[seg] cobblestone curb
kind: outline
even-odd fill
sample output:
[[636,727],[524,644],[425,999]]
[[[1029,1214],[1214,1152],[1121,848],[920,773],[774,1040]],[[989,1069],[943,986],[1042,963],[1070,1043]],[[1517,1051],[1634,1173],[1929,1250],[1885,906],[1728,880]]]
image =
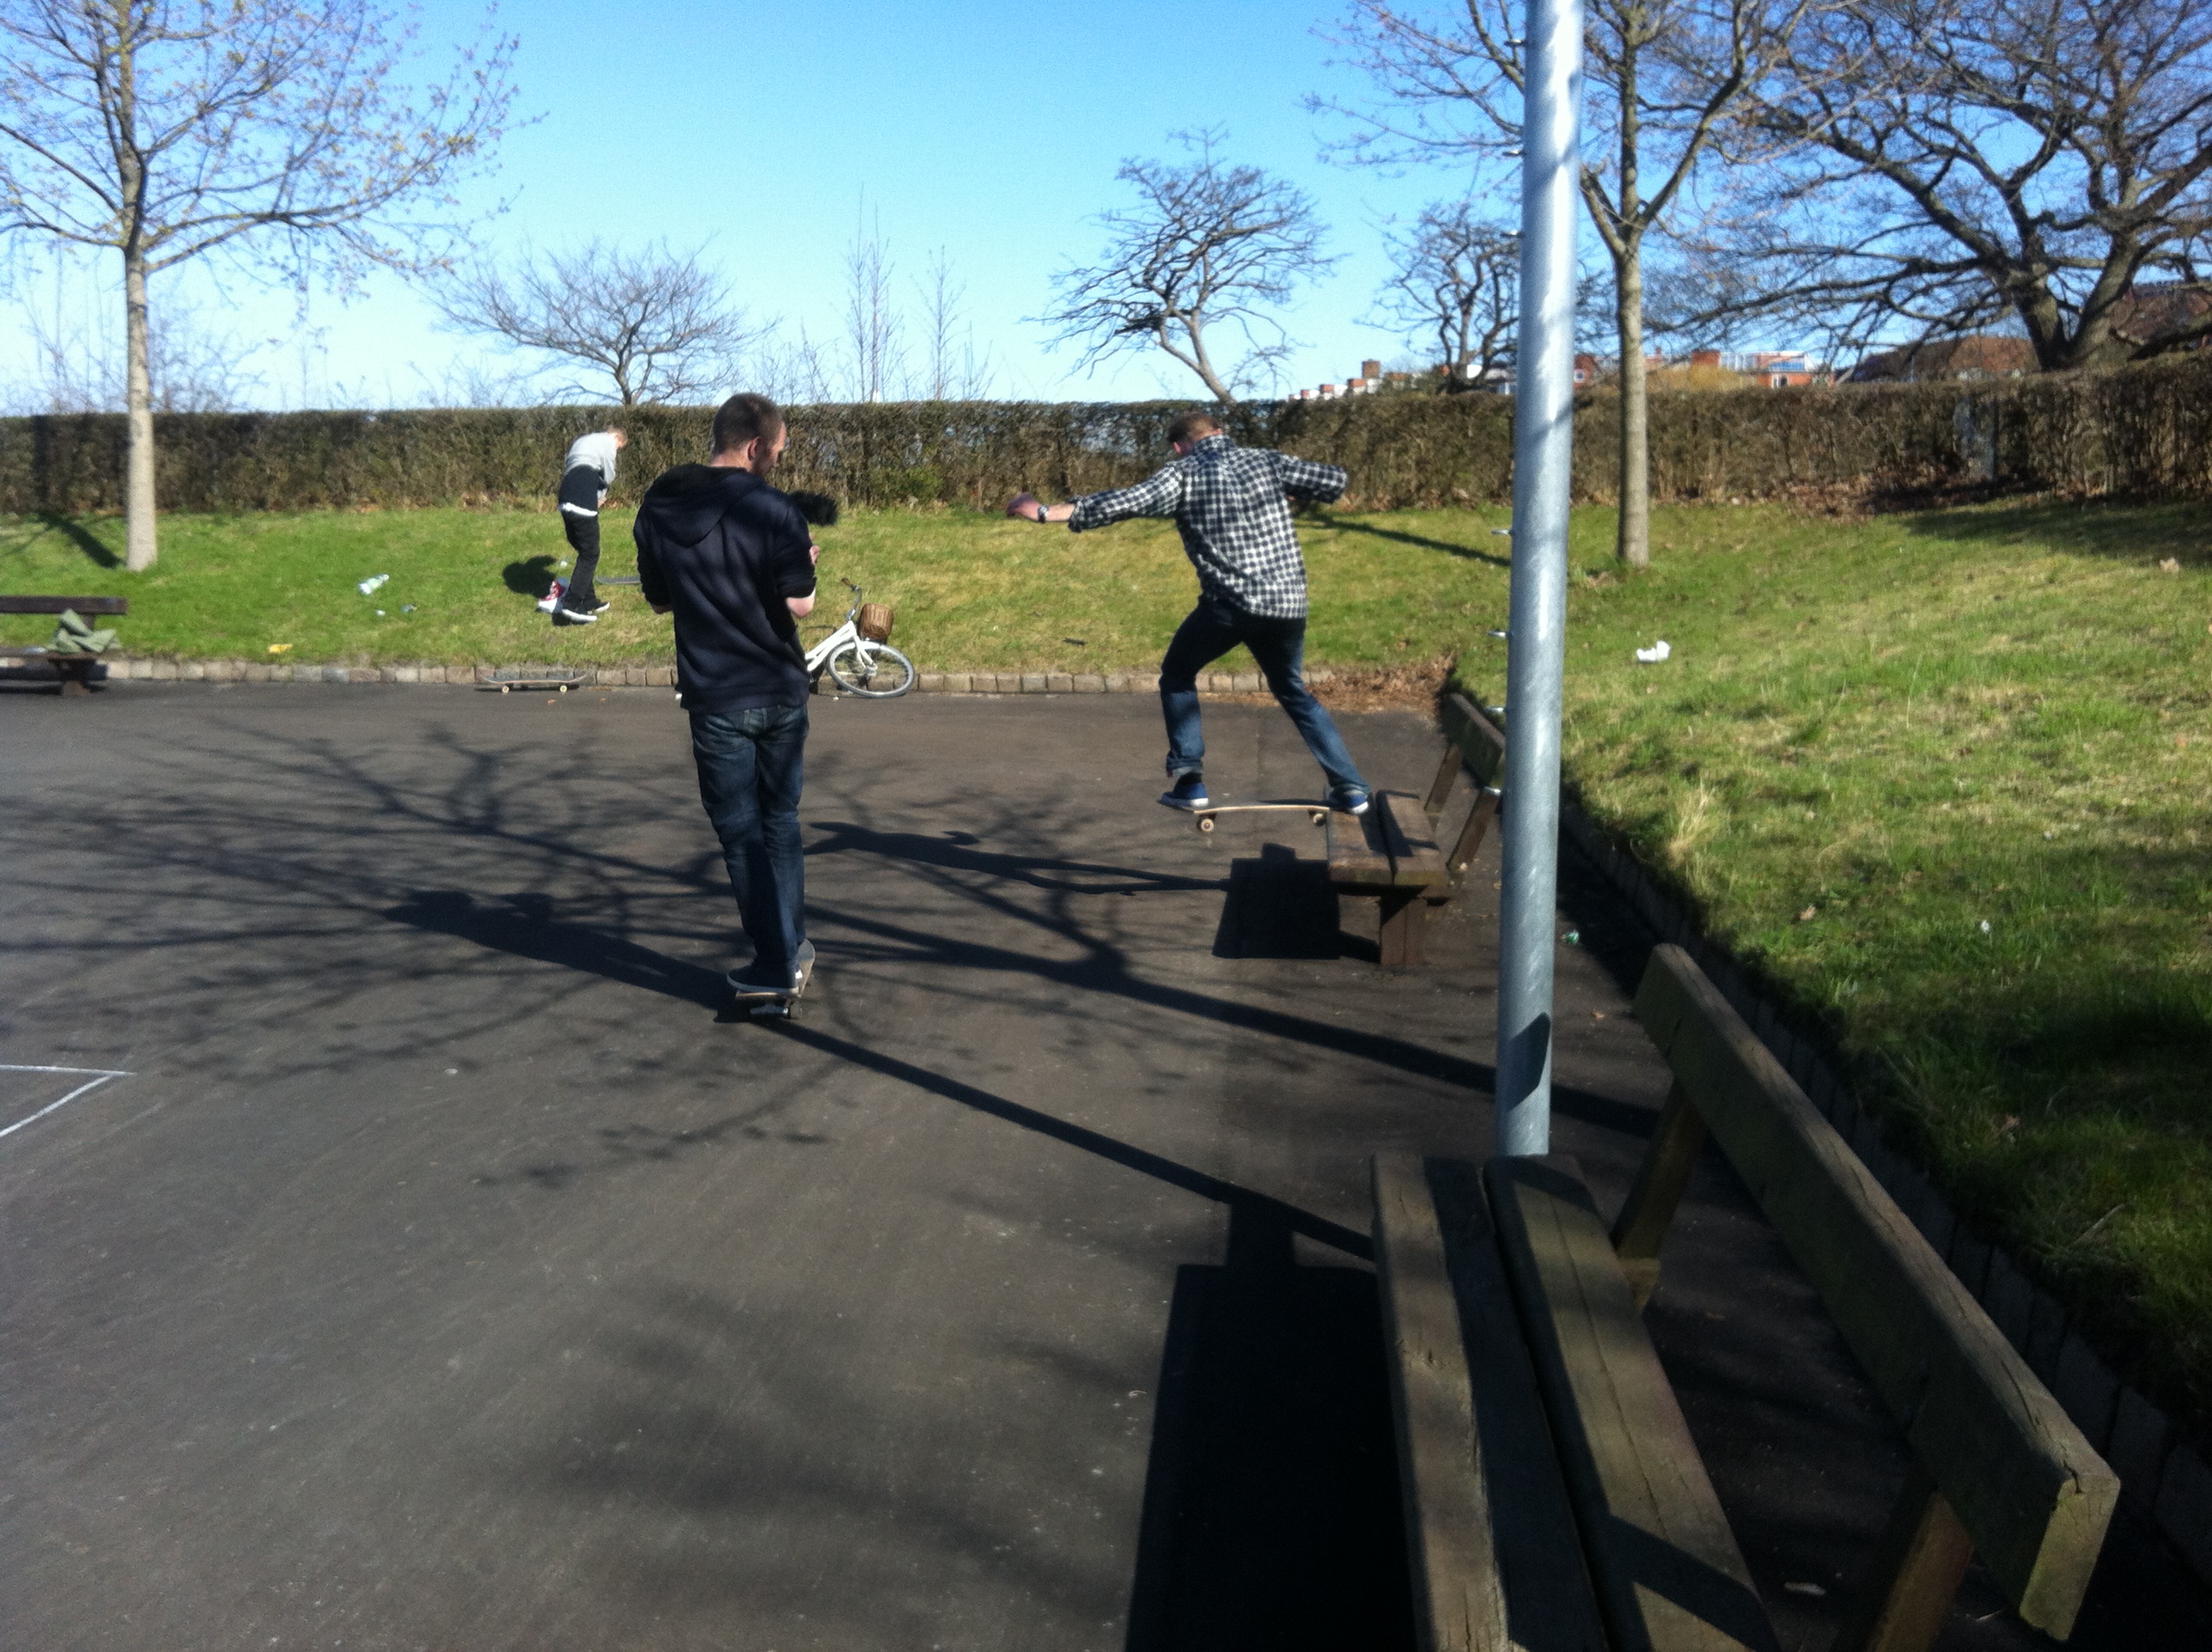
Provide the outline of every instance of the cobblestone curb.
[[2202,1580],[2212,1584],[2212,1476],[2200,1449],[2182,1441],[2170,1418],[2133,1388],[2120,1382],[2072,1327],[2058,1301],[2032,1282],[2003,1252],[1978,1238],[1961,1222],[1922,1171],[1885,1145],[1875,1119],[1862,1108],[1822,1054],[1785,1026],[1771,1005],[1753,993],[1732,957],[1705,936],[1637,860],[1613,846],[1571,797],[1561,797],[1564,831],[1661,938],[1684,948],[1832,1124],[1949,1266],[2121,1479],[2123,1507],[2154,1525]]

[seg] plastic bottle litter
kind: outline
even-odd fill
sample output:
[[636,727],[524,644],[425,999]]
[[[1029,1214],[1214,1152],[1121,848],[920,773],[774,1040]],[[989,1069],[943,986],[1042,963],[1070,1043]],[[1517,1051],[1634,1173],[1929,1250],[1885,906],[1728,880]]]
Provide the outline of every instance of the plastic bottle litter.
[[390,576],[386,574],[378,574],[362,580],[357,585],[358,592],[365,596],[371,595],[386,583]]
[[1670,645],[1665,640],[1659,640],[1650,649],[1639,648],[1635,651],[1635,659],[1638,663],[1651,664],[1663,662],[1670,657],[1671,652]]
[[416,610],[416,604],[403,604],[400,611],[404,614],[413,612]]

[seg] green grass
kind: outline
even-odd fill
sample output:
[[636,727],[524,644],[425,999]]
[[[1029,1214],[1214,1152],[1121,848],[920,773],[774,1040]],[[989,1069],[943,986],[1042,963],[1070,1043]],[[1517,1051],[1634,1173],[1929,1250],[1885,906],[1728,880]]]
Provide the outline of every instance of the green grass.
[[[615,606],[597,627],[551,629],[532,605],[568,552],[552,512],[430,510],[165,517],[158,564],[142,576],[121,569],[118,519],[0,519],[0,591],[129,596],[120,645],[132,653],[261,659],[278,643],[283,661],[355,664],[665,661],[670,654],[668,621],[651,616],[634,588],[604,588]],[[896,643],[926,670],[1107,671],[1149,670],[1189,604],[1194,580],[1170,525],[1138,522],[1084,536],[963,511],[851,512],[838,526],[819,531],[825,597],[816,618],[833,623],[843,612],[841,576],[897,610]],[[1317,586],[1328,586],[1308,649],[1317,663],[1382,666],[1435,658],[1502,602],[1495,513],[1404,513],[1313,528],[1306,536]],[[604,519],[601,576],[635,573],[628,517],[610,513]],[[0,641],[41,641],[52,622],[0,617]],[[379,572],[392,576],[372,598],[360,596],[356,583]]]
[[[2205,1424],[2212,1410],[2212,513],[2200,508],[2127,509],[2029,505],[1840,522],[1765,511],[1662,512],[1650,574],[1622,582],[1602,568],[1601,513],[1581,521],[1570,616],[1565,761],[1592,810],[1679,884],[1719,937],[1826,1030],[1887,1114],[1893,1140],[1915,1151],[1984,1231],[2010,1245],[2171,1404]],[[1495,644],[1464,654],[1462,676],[1491,693],[1503,686]],[[1665,665],[1638,666],[1632,652],[1663,636],[1675,651]]]
[[[1626,580],[1610,571],[1611,513],[1575,515],[1565,753],[1589,807],[1680,886],[1710,927],[1829,1037],[1892,1129],[1986,1233],[2009,1244],[2169,1406],[2212,1425],[2212,512],[2033,503],[1846,521],[1767,507],[1659,510],[1652,571]],[[161,564],[143,577],[118,569],[116,522],[0,521],[0,590],[127,593],[123,641],[132,652],[257,658],[279,641],[301,662],[665,660],[668,630],[627,590],[599,627],[551,631],[530,603],[563,547],[550,512],[427,512],[167,519]],[[851,577],[898,609],[897,641],[923,669],[1147,670],[1188,604],[1193,582],[1171,529],[1133,523],[1084,537],[962,512],[857,513],[822,535],[824,578]],[[1309,658],[1338,666],[1394,665],[1457,654],[1462,679],[1492,698],[1502,689],[1505,574],[1497,510],[1321,518],[1303,529],[1315,598]],[[608,518],[606,573],[629,572],[627,521]],[[1663,666],[1638,666],[1632,652],[1663,636],[1675,652]],[[38,641],[49,622],[0,621],[8,641]],[[393,576],[374,599],[353,586],[374,572]]]

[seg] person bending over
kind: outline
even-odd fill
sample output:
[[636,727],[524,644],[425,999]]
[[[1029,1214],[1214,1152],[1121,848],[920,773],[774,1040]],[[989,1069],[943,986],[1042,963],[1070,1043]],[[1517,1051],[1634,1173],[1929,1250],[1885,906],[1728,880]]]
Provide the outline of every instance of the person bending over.
[[1301,668],[1307,609],[1305,574],[1291,516],[1291,501],[1330,501],[1343,494],[1346,471],[1267,449],[1239,447],[1209,414],[1191,411],[1176,419],[1168,433],[1175,459],[1143,482],[1048,507],[1024,493],[1008,503],[1007,513],[1041,523],[1065,521],[1076,533],[1135,517],[1173,518],[1200,585],[1198,603],[1176,632],[1160,665],[1159,689],[1168,739],[1166,769],[1171,786],[1159,801],[1185,810],[1207,807],[1196,675],[1239,643],[1247,647],[1328,780],[1331,806],[1358,815],[1368,807],[1369,791],[1328,714],[1305,686]]
[[806,524],[790,500],[764,480],[786,444],[784,416],[768,397],[744,392],[728,398],[714,415],[710,459],[661,473],[644,495],[634,526],[641,592],[656,613],[673,613],[679,696],[688,715],[702,803],[720,844],[743,928],[755,951],[752,963],[728,976],[737,992],[797,990],[811,969],[815,951],[805,936],[803,862],[799,822],[810,684],[794,623],[814,607],[816,551]]
[[574,567],[554,614],[555,623],[592,623],[609,604],[597,598],[593,581],[599,555],[599,512],[616,477],[617,454],[627,443],[626,431],[617,426],[580,436],[568,449],[557,496],[564,532],[574,556]]

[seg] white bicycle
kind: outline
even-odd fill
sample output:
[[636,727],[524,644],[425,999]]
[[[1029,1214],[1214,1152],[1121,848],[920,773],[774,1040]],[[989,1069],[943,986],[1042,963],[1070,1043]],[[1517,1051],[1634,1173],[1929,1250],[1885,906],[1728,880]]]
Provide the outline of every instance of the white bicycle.
[[908,658],[886,644],[891,624],[891,609],[883,604],[864,604],[862,589],[848,580],[840,580],[853,594],[853,602],[842,624],[805,653],[805,662],[811,680],[817,679],[825,668],[840,689],[865,697],[894,697],[907,693],[915,683],[915,670]]

